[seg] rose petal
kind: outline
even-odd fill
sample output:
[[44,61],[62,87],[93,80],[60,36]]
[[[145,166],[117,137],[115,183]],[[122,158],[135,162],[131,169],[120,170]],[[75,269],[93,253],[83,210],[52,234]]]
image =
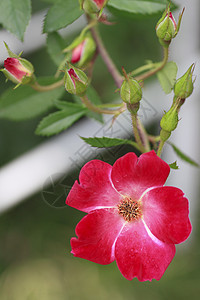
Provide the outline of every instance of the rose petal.
[[73,63],[73,64],[77,62],[81,59],[81,55],[83,51],[85,41],[84,41],[81,43],[72,50],[72,54],[71,63]]
[[130,196],[135,199],[139,199],[142,194],[147,188],[157,186],[163,186],[169,174],[170,170],[168,164],[158,157],[154,151],[150,151],[150,152],[142,154],[139,158],[133,153],[129,153],[118,159],[113,166],[111,176],[113,183],[116,188],[121,194]]
[[7,70],[9,72],[18,80],[21,81],[21,80],[23,77],[23,76],[27,75],[27,70],[24,69],[18,59],[14,58],[7,58],[4,62],[4,66]]
[[115,206],[120,202],[121,196],[115,189],[112,184],[110,177],[112,166],[102,161],[98,160],[93,160],[89,162],[82,168],[79,176],[80,184],[76,181],[73,186],[67,198],[66,203],[68,205],[85,212],[89,212],[97,208],[107,207],[111,207]]
[[162,276],[173,258],[175,254],[175,246],[171,244],[167,244],[160,241],[152,235],[148,228],[144,225],[142,221],[137,221],[131,223],[124,227],[118,238],[116,242],[115,252],[116,260],[118,267],[122,274],[126,279],[131,280],[135,277],[137,277],[139,281],[143,281],[150,280],[154,279],[159,280]]
[[72,238],[71,241],[72,252],[75,256],[83,258],[101,264],[108,264],[115,260],[114,251],[114,247],[115,241],[121,230],[125,221],[121,218],[116,209],[100,209],[90,213],[83,218],[78,224],[76,228],[76,234],[79,238]]
[[188,217],[189,212],[188,207],[188,200],[184,196],[183,192],[179,189],[174,187],[162,187],[153,189],[147,192],[142,199],[143,207],[143,217],[147,225],[153,234],[159,239],[165,242],[170,243],[175,243],[175,244],[183,242],[189,235],[191,231],[191,225],[190,221]]

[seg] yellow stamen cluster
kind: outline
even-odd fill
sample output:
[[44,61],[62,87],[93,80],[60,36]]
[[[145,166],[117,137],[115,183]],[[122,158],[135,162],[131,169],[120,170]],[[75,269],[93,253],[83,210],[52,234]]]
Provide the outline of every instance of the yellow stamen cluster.
[[134,220],[138,220],[141,216],[142,214],[141,210],[141,206],[139,202],[135,201],[130,198],[127,197],[123,199],[118,206],[118,210],[119,214],[123,216],[124,220],[129,222]]

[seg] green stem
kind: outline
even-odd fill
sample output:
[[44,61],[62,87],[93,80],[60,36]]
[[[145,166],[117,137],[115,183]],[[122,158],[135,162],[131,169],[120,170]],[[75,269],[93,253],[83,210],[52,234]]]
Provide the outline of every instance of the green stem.
[[142,123],[141,122],[141,121],[138,116],[138,123],[137,121],[138,127],[138,128],[141,138],[142,141],[146,151],[147,152],[151,150],[149,141],[147,132],[146,131]]
[[158,151],[157,149],[157,154],[160,158],[163,148],[163,147],[165,143],[165,141],[161,140],[159,144]]
[[164,56],[163,60],[159,65],[159,66],[154,69],[147,72],[139,76],[138,76],[134,78],[138,81],[146,79],[157,73],[159,71],[165,66],[168,60],[169,50],[169,48],[163,47],[164,52]]
[[108,53],[98,32],[96,28],[95,27],[91,27],[90,30],[95,41],[97,46],[97,49],[103,60],[106,65],[109,72],[112,76],[114,80],[117,87],[120,88],[123,81],[123,78],[120,73],[117,69],[111,58]]
[[116,110],[110,110],[102,109],[98,107],[91,103],[87,96],[85,95],[79,98],[81,99],[81,100],[84,105],[90,110],[97,113],[104,114],[108,114],[117,115],[122,112],[122,109],[121,108]]
[[138,128],[138,118],[136,113],[131,113],[131,117],[132,121],[133,129],[134,136],[139,148],[142,153],[146,152],[145,148],[144,148],[142,140],[140,136],[140,134]]
[[64,83],[63,79],[61,80],[56,82],[52,84],[44,86],[39,85],[38,82],[34,82],[34,83],[30,85],[33,89],[39,92],[44,92],[56,89],[56,88],[61,87]]
[[157,65],[159,63],[150,63],[152,64],[147,64],[138,68],[134,70],[129,74],[132,76],[136,76],[136,75],[145,71],[151,69]]
[[106,103],[98,105],[97,106],[97,107],[102,108],[110,108],[123,107],[124,105],[124,103]]
[[148,137],[149,141],[155,143],[160,141],[160,136],[158,136],[148,135]]

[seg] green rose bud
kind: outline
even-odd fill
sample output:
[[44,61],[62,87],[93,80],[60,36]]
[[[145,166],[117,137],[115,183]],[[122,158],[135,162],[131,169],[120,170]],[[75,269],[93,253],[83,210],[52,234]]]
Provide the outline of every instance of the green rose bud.
[[161,129],[162,129],[160,134],[161,140],[166,141],[169,137],[171,134],[171,132],[175,130],[178,124],[178,109],[179,111],[178,104],[176,103],[174,104],[173,104],[169,111],[164,114],[160,122]]
[[184,10],[184,9],[179,17],[178,24],[176,22],[171,12],[170,11],[170,4],[163,14],[161,18],[158,22],[156,26],[156,33],[159,39],[161,45],[165,47],[168,47],[171,41],[177,34],[179,30],[182,17]]
[[192,79],[193,74],[194,70],[194,64],[192,64],[184,75],[178,79],[174,87],[174,92],[175,96],[180,98],[183,99],[187,98],[188,97],[192,94],[193,90],[193,85],[194,81]]
[[160,122],[160,124],[161,128],[169,132],[174,131],[176,128],[178,124],[178,115],[177,106],[175,105],[173,105],[168,112],[165,113],[162,118]]
[[66,70],[64,78],[64,82],[65,88],[69,93],[79,95],[79,96],[84,95],[89,84],[88,78],[85,73],[81,70],[70,65],[69,64],[69,68]]
[[134,104],[139,102],[142,98],[142,89],[140,85],[136,80],[132,78],[127,75],[121,86],[120,90],[120,94],[121,98],[125,103],[130,104]]

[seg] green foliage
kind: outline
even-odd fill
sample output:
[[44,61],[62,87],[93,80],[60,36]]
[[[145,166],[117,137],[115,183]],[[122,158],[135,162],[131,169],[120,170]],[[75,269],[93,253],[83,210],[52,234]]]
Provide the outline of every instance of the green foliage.
[[[89,99],[93,104],[98,105],[102,104],[101,100],[98,94],[94,88],[90,85],[89,84],[88,90],[87,88],[86,94]],[[92,118],[102,123],[103,123],[103,118],[101,114],[93,112],[93,111],[88,110],[86,114],[89,118]],[[79,97],[75,95],[73,96],[75,101],[80,104],[82,103]]]
[[[133,1],[127,0],[109,0],[108,4],[108,8],[110,8],[113,13],[118,15],[120,11],[123,12],[127,13],[130,15],[136,15],[138,14],[142,15],[146,15],[158,13],[164,11],[168,2],[167,0],[143,0],[145,1],[137,0],[131,0]],[[173,9],[173,4],[172,7]]]
[[5,28],[6,29],[14,34],[21,40],[23,40],[24,34],[29,21],[31,16],[31,1],[29,0],[1,0],[0,3],[0,22]]
[[42,120],[36,130],[36,134],[40,135],[47,136],[53,135],[58,133],[69,127],[75,122],[82,117],[85,113],[85,108],[81,106],[77,107],[78,108],[68,106],[68,108],[61,111],[56,112],[49,115]]
[[176,154],[184,161],[196,167],[200,167],[198,163],[195,162],[195,161],[185,154],[178,148],[173,144],[170,142],[167,143],[170,145],[171,145]]
[[136,143],[130,140],[124,139],[113,138],[103,137],[99,138],[97,137],[91,138],[87,138],[81,137],[84,141],[93,147],[103,148],[107,148],[122,145],[127,144],[131,145],[136,148],[138,149],[138,147]]
[[46,33],[48,32],[52,32],[65,27],[72,23],[84,13],[80,10],[80,6],[78,0],[74,1],[70,0],[58,0],[49,10],[45,18],[43,31]]
[[166,94],[169,94],[173,88],[176,81],[177,69],[178,69],[176,63],[171,61],[170,63],[169,61],[161,71],[157,72],[157,76],[159,81],[162,88]]
[[[0,118],[8,119],[18,121],[30,119],[42,114],[54,106],[54,100],[59,99],[64,92],[64,86],[51,91],[43,92],[38,92],[34,90],[28,86],[21,86],[14,90],[11,88],[7,90],[1,95],[0,100]],[[44,84],[49,84],[55,82],[55,79],[51,78],[42,78],[37,82]]]
[[86,108],[82,105],[77,104],[75,103],[64,101],[57,100],[54,102],[56,107],[61,110],[67,110],[71,112],[72,114],[75,113],[76,113],[83,109],[86,110]]
[[177,161],[174,162],[170,164],[169,165],[171,169],[175,169],[175,170],[179,169],[179,166],[177,165]]
[[65,58],[66,54],[63,54],[62,51],[66,46],[66,43],[62,37],[56,32],[51,32],[53,33],[49,33],[47,37],[47,50],[50,56],[54,63],[58,66],[60,66],[60,64]]

